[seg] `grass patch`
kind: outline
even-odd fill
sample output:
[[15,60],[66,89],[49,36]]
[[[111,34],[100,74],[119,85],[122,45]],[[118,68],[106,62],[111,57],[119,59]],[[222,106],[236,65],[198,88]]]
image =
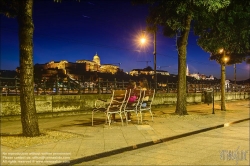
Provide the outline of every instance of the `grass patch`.
[[59,131],[53,131],[47,130],[45,131],[41,131],[41,135],[36,137],[26,137],[21,134],[1,134],[1,145],[6,146],[12,148],[29,147],[29,146],[40,145],[56,142],[62,140],[66,140],[68,139],[80,137],[80,136],[76,134],[63,132]]

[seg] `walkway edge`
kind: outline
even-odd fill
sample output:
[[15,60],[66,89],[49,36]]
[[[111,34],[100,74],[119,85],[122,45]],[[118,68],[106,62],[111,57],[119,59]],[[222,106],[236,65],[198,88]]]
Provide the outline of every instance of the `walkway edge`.
[[51,165],[51,166],[55,166],[72,165],[90,161],[118,154],[128,151],[129,151],[154,145],[181,138],[201,133],[212,130],[224,127],[227,127],[231,125],[232,124],[234,124],[250,120],[250,118],[246,118],[246,119],[239,120],[227,123],[214,126],[198,130],[186,133],[181,134],[174,136],[168,137],[153,141],[142,143],[135,145],[117,149],[110,151],[100,153],[72,160],[69,161],[69,163],[59,163]]

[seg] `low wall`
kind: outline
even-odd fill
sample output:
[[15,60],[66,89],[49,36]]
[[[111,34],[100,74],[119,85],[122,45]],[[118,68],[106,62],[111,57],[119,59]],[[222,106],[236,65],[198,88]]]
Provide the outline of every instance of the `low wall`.
[[[47,95],[35,96],[36,108],[37,113],[40,114],[46,113],[51,116],[55,116],[67,114],[73,114],[86,113],[92,110],[94,105],[94,101],[98,98],[105,99],[109,99],[111,94],[84,94],[82,95]],[[19,96],[0,96],[0,116],[3,117],[5,116],[20,115],[21,111],[20,106],[20,101]],[[152,108],[153,107],[165,107],[168,105],[172,105],[176,103],[177,99],[177,93],[156,93]],[[249,93],[245,92],[230,92],[226,94],[226,100],[230,100],[249,99]],[[204,93],[187,93],[187,103],[199,103],[204,102]],[[215,102],[221,99],[220,92],[214,94]]]

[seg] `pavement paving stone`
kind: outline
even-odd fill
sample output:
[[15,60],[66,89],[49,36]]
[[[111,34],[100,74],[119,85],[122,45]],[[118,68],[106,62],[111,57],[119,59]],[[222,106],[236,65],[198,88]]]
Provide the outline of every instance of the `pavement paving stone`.
[[[118,116],[117,123],[112,123],[111,126],[104,124],[105,120],[103,114],[95,114],[95,126],[91,126],[91,113],[73,116],[48,118],[39,119],[39,124],[40,130],[54,130],[66,133],[74,133],[76,137],[65,140],[61,140],[54,142],[41,145],[34,145],[27,147],[22,147],[14,149],[1,145],[1,151],[8,152],[71,152],[71,159],[76,159],[114,150],[130,146],[136,147],[142,143],[147,142],[153,144],[158,141],[165,138],[194,131],[243,119],[249,118],[249,101],[246,100],[227,102],[227,111],[220,111],[219,103],[215,103],[215,114],[212,114],[212,106],[207,104],[187,105],[189,115],[185,116],[181,116],[173,115],[175,107],[157,108],[153,110],[154,118],[153,122],[149,113],[143,114],[143,124],[137,124],[137,117],[132,114],[132,121],[122,126]],[[231,127],[230,130],[210,130],[208,134],[203,134],[202,136],[194,135],[192,137],[185,137],[176,139],[162,143],[163,148],[158,151],[157,155],[153,156],[153,152],[148,151],[148,156],[142,156],[138,152],[137,156],[138,164],[150,165],[154,164],[161,165],[189,165],[190,163],[199,165],[206,164],[214,165],[219,164],[223,165],[226,163],[231,165],[231,161],[224,161],[220,159],[220,151],[226,149],[230,148],[234,149],[238,147],[249,150],[249,131],[242,130],[238,130],[239,127],[246,127],[246,123],[237,123],[237,127]],[[1,121],[1,134],[9,134],[9,135],[22,132],[20,120],[16,121],[6,121]],[[123,165],[122,161],[126,160],[128,165],[134,163],[129,158],[121,159],[115,159],[115,154],[111,161],[104,162],[105,158],[95,160],[92,162],[107,165]],[[194,156],[198,150],[201,156]],[[227,139],[225,142],[220,142],[221,138]],[[233,135],[236,131],[239,133],[237,135]],[[241,140],[235,139],[241,136]],[[248,161],[240,161],[244,164]],[[158,158],[162,160],[154,160]],[[89,163],[87,161],[84,165]],[[185,140],[184,144],[181,143]],[[144,151],[143,147],[141,150]],[[204,158],[208,154],[208,156]]]
[[54,146],[57,146],[57,142],[53,143],[51,143],[43,145],[41,145],[33,146],[29,147],[29,149],[31,152],[37,149],[40,150],[41,149],[43,151],[48,151],[48,149],[52,149],[56,147]]
[[[206,157],[201,159],[196,162],[193,163],[196,165],[222,165],[226,163],[226,162],[225,162],[221,160],[219,155],[209,155]],[[227,166],[228,165],[232,165],[232,162],[231,164],[227,162]]]
[[104,150],[104,148],[90,148],[80,147],[80,148],[77,153],[75,157],[74,158],[74,159],[81,158],[83,156],[89,156],[95,154],[102,153]]

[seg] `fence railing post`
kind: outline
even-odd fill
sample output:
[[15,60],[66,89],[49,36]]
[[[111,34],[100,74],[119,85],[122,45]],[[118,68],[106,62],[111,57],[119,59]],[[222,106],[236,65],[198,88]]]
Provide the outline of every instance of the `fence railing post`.
[[110,91],[112,87],[110,87],[108,79],[107,78],[106,85],[106,94],[110,88]]
[[100,94],[100,81],[98,76],[98,94]]
[[67,87],[68,93],[69,95],[70,82],[68,75],[67,77]]
[[7,87],[7,95],[6,96],[10,94],[10,89],[8,85]]
[[[17,96],[17,78],[15,78],[15,92]],[[1,86],[1,82],[0,84]]]
[[58,74],[56,77],[56,86],[55,84],[56,91],[57,96],[58,94],[58,89],[59,91],[58,86]]
[[64,94],[64,89],[65,85],[64,87],[64,82],[62,82],[62,94]]
[[114,89],[117,89],[117,85],[116,78],[114,80]]
[[78,83],[78,94],[81,94],[81,85],[79,84],[81,84],[80,80],[77,79]]
[[37,84],[35,84],[36,92],[37,90],[37,95],[39,95],[39,85]]
[[194,85],[195,89],[195,94],[197,92],[196,87],[196,81]]
[[167,93],[169,93],[169,84],[167,80]]

